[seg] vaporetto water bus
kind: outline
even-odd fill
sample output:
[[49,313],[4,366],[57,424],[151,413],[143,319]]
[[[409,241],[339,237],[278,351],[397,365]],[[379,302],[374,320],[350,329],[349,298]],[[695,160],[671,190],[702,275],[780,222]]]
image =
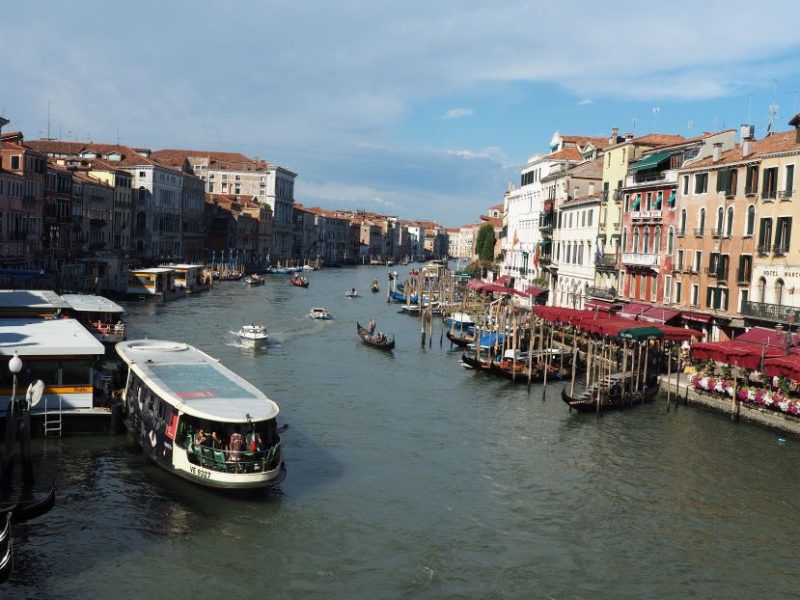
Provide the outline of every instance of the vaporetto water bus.
[[158,340],[131,340],[116,344],[116,352],[129,367],[124,394],[126,428],[150,459],[169,472],[200,485],[218,488],[244,489],[266,487],[277,483],[286,475],[277,423],[279,407],[256,387],[225,367],[216,359],[186,343]]

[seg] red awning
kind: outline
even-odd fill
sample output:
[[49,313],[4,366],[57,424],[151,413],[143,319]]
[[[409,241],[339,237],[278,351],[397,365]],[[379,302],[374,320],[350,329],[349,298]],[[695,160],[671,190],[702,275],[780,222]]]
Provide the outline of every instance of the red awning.
[[500,285],[507,285],[511,280],[510,276],[506,275],[504,275],[497,278],[494,283]]
[[613,310],[616,310],[620,308],[620,305],[615,303],[597,299],[590,299],[585,302],[585,309],[590,310],[594,312],[595,310],[601,313],[609,313]]
[[474,279],[469,281],[467,285],[467,289],[475,291],[481,291],[483,288],[485,284],[481,281],[477,279]]
[[782,376],[796,381],[800,381],[800,355],[792,354],[794,355],[771,358],[764,361],[764,373],[769,376]]
[[753,344],[774,346],[781,347],[785,347],[786,343],[786,332],[778,331],[770,329],[758,327],[754,327],[734,339],[738,342],[748,342]]
[[652,308],[650,305],[648,305],[637,303],[631,303],[624,305],[618,314],[625,317],[630,318],[640,315]]
[[525,289],[524,293],[532,297],[537,297],[550,291],[546,288],[542,288],[535,286],[529,286]]
[[701,323],[710,323],[712,320],[712,316],[710,315],[700,313],[682,312],[681,316],[684,320],[693,321]]
[[692,340],[693,338],[702,339],[704,334],[699,331],[680,327],[676,327],[659,324],[655,326],[664,333],[664,339],[668,341],[679,342]]
[[761,351],[754,349],[754,345],[746,342],[728,341],[730,342],[701,342],[693,344],[691,348],[691,354],[697,360],[712,360],[753,370],[761,370],[762,359],[778,357],[785,354],[785,350],[773,347],[762,347]]
[[679,311],[667,308],[652,307],[640,315],[641,319],[646,321],[660,323],[665,323],[679,315]]

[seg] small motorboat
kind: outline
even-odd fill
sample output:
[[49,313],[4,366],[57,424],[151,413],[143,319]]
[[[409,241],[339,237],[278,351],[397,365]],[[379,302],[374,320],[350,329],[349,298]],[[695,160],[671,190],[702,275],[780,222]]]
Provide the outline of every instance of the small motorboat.
[[345,296],[351,298],[357,298],[359,295],[358,290],[354,289],[356,288],[351,288],[351,289],[345,292]]
[[380,288],[379,283],[377,279],[374,279],[371,285],[371,292],[376,293],[380,291]]
[[309,285],[309,281],[306,277],[295,274],[289,280],[290,284],[299,287],[307,288]]
[[307,265],[303,265],[302,270],[305,271],[311,271],[316,270],[311,265],[305,264]]
[[473,318],[469,314],[461,312],[456,312],[449,316],[445,317],[443,320],[445,326],[449,329],[468,331],[470,328],[474,328],[475,322]]
[[265,279],[261,276],[257,274],[252,274],[244,278],[244,283],[248,285],[253,286],[264,285]]
[[309,315],[312,319],[319,320],[329,320],[333,319],[333,315],[329,312],[327,308],[321,307],[316,307],[311,309]]
[[251,323],[251,324],[242,326],[237,334],[243,344],[252,345],[262,345],[266,343],[268,339],[268,334],[265,326],[258,324]]

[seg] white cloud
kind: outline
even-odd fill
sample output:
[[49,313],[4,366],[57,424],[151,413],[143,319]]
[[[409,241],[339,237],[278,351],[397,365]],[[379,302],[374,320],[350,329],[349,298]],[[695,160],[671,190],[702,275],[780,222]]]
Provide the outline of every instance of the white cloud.
[[469,108],[454,108],[447,111],[441,118],[444,119],[451,119],[468,117],[473,115],[474,113],[473,109]]
[[593,104],[594,103],[593,99],[585,98],[575,103],[578,106],[585,106]]

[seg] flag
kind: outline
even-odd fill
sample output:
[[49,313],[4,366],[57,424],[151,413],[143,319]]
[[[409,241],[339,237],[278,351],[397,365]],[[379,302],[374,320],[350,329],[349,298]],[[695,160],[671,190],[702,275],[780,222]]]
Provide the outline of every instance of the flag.
[[535,268],[538,269],[539,265],[540,247],[541,246],[537,245],[534,253],[533,262]]

